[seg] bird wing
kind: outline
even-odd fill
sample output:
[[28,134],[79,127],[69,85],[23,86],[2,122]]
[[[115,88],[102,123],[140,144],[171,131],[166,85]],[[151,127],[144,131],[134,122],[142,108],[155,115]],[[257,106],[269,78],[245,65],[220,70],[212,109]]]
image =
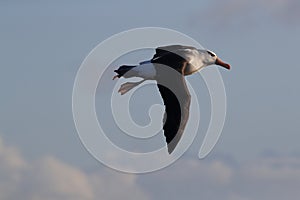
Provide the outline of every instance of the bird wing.
[[[179,73],[173,69],[171,73],[169,70],[163,72],[161,67],[156,67],[159,71],[157,79],[157,85],[165,106],[164,125],[163,124],[164,135],[165,135],[169,153],[172,153],[179,141],[183,133],[189,117],[189,109],[190,105],[191,97],[186,84],[183,74]],[[186,62],[181,62],[181,64],[186,66]],[[184,66],[180,68],[184,71]],[[173,68],[172,66],[169,67]]]
[[174,53],[175,53],[181,50],[185,50],[189,49],[192,50],[196,50],[196,48],[191,46],[175,45],[170,45],[168,46],[164,46],[156,48],[156,53],[153,57],[153,59],[163,56],[167,53],[173,52]]
[[[156,49],[156,53],[151,60],[152,63],[157,63],[169,66],[174,69],[183,74],[188,75],[190,74],[199,68],[203,63],[194,62],[198,60],[199,59],[195,59],[199,54],[197,49],[193,47],[178,45],[170,45],[172,46],[159,47]],[[182,71],[182,67],[184,63],[185,65],[184,71]]]
[[[174,69],[180,73],[184,72],[182,70],[183,66],[185,66],[189,64],[185,57],[179,54],[180,51],[179,48],[174,48],[172,47],[175,46],[181,46],[179,45],[172,45],[172,46],[168,46],[169,51],[167,48],[161,49],[159,49],[163,47],[160,47],[156,49],[156,53],[151,60],[151,63],[164,65]],[[161,68],[161,66],[158,66],[156,70],[162,69]],[[163,74],[163,72],[161,72],[157,74]],[[172,48],[174,51],[171,51]],[[176,49],[177,49],[176,53],[175,51]]]

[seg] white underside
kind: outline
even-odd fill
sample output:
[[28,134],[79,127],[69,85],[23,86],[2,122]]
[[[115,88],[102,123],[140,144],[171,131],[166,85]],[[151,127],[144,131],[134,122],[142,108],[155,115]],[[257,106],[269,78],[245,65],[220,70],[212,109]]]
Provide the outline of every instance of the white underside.
[[154,65],[151,63],[147,63],[139,65],[132,69],[135,73],[136,71],[137,76],[142,78],[147,79],[153,80],[154,79],[156,75],[156,71]]

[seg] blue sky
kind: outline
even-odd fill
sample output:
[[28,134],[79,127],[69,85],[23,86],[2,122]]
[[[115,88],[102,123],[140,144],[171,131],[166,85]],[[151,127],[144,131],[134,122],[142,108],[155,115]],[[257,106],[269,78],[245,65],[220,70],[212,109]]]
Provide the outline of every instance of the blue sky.
[[[0,186],[1,199],[64,199],[118,199],[122,197],[138,199],[156,199],[171,196],[175,199],[189,198],[220,199],[272,199],[295,198],[300,195],[297,186],[300,182],[300,148],[299,144],[300,94],[298,54],[300,27],[299,20],[300,6],[298,1],[288,0],[240,1],[236,0],[216,1],[218,0],[197,2],[169,1],[164,2],[122,1],[66,1],[36,2],[0,1],[0,51],[1,59],[0,88],[1,94],[0,113]],[[231,64],[232,71],[221,70],[227,92],[228,104],[227,118],[221,138],[213,152],[204,160],[197,160],[198,145],[203,137],[200,130],[199,136],[190,149],[178,162],[161,171],[140,176],[124,174],[108,169],[96,161],[83,147],[77,135],[73,121],[71,99],[74,80],[78,69],[85,56],[99,43],[114,34],[134,27],[156,26],[174,29],[190,36]],[[199,90],[203,90],[203,102],[200,106],[203,111],[203,132],[209,119],[209,111],[206,107],[209,100],[204,83],[199,81]],[[196,79],[192,77],[187,78],[196,85]],[[117,186],[121,189],[111,192]]]

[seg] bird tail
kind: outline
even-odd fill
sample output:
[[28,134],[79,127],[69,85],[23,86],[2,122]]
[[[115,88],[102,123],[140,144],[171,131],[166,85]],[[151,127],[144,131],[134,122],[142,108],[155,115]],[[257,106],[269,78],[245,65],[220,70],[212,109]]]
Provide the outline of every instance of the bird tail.
[[129,82],[122,84],[119,90],[117,91],[122,95],[126,93],[132,89],[145,81],[146,80],[142,80],[138,82]]
[[117,73],[117,74],[113,79],[122,77],[122,76],[126,78],[129,78],[135,76],[136,71],[135,73],[132,69],[136,67],[136,66],[123,65],[121,66],[116,70],[113,71]]

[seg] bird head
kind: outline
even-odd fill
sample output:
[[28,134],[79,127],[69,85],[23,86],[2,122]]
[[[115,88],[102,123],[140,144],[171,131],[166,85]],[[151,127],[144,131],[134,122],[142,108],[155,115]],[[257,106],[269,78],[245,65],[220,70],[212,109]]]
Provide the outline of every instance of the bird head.
[[205,50],[204,52],[205,58],[204,57],[204,62],[208,67],[208,65],[212,65],[215,64],[223,67],[229,70],[230,69],[230,65],[227,63],[226,63],[219,58],[218,57],[215,53],[209,50]]

